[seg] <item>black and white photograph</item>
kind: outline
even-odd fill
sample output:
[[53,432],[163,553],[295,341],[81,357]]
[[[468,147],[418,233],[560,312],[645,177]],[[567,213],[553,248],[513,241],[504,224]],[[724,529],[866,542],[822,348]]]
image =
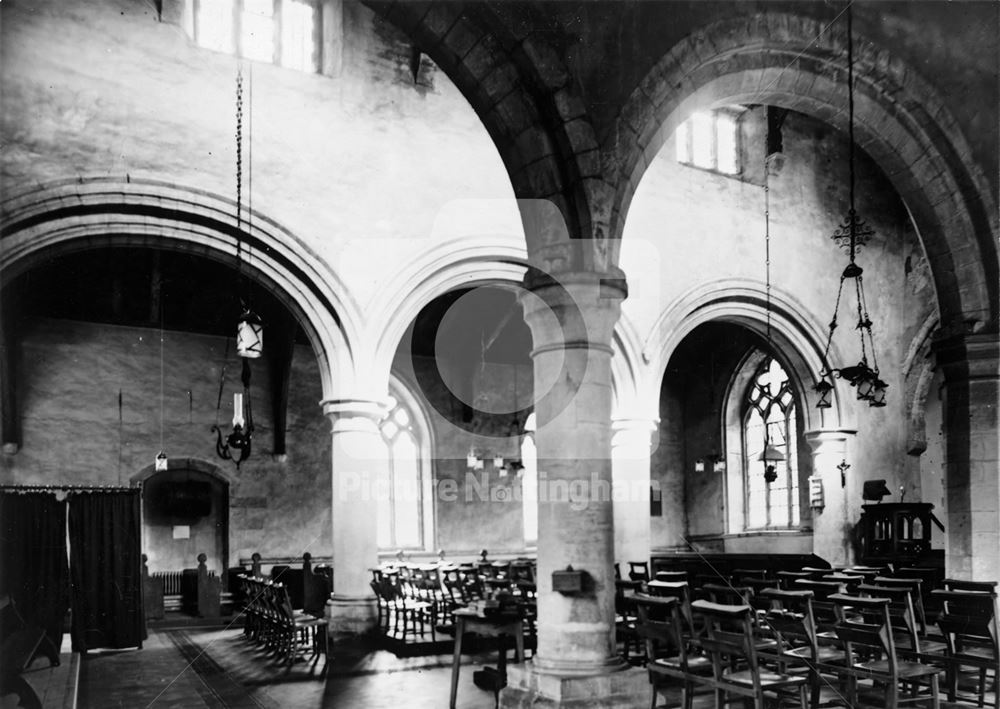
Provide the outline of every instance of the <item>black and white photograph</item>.
[[554,709],[999,707],[1000,640],[1000,4],[997,0],[0,0],[0,709]]

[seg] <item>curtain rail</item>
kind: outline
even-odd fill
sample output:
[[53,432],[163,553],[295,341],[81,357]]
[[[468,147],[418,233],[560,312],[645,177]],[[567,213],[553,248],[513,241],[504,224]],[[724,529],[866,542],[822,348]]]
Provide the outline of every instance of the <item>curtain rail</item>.
[[141,491],[141,485],[133,486],[101,485],[0,485],[0,491],[26,492],[29,491]]

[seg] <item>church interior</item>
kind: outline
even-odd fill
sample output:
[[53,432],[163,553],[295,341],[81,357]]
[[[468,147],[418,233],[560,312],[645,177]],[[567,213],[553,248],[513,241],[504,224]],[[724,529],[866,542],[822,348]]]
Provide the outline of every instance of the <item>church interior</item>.
[[997,585],[1000,578],[1000,3],[938,0],[510,0],[11,0],[0,5],[0,522],[3,706],[689,707],[747,700],[757,706],[998,706]]

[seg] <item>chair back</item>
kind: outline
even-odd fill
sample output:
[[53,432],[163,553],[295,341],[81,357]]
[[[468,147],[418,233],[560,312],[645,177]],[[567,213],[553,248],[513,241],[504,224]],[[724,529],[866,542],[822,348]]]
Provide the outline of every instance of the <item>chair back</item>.
[[699,639],[700,646],[711,656],[715,680],[719,683],[725,683],[725,670],[731,667],[744,666],[751,670],[750,675],[755,695],[761,693],[758,658],[754,640],[753,621],[754,610],[748,605],[733,605],[719,604],[703,600],[697,600],[692,603],[692,611],[704,624],[707,633]]
[[657,571],[655,574],[655,581],[672,582],[688,582],[689,579],[686,571]]
[[686,669],[687,659],[682,620],[680,612],[680,600],[675,597],[657,597],[638,593],[630,597],[637,614],[637,631],[640,638],[645,641],[647,660],[651,662],[657,658],[666,656],[677,657],[682,665],[682,669]]
[[778,588],[785,590],[792,590],[796,581],[800,579],[805,580],[812,580],[812,573],[801,571],[779,571],[775,574],[778,581]]
[[892,587],[879,584],[861,584],[856,591],[863,596],[889,599],[888,612],[891,628],[905,633],[911,650],[919,653],[919,643],[918,622],[914,608],[912,590],[906,587]]
[[845,649],[848,666],[852,666],[873,655],[882,657],[886,660],[889,677],[894,684],[898,676],[898,668],[889,612],[890,598],[852,596],[847,594],[835,594],[828,599],[837,607],[839,619],[834,628]]
[[649,565],[648,561],[628,561],[629,571],[629,579],[635,581],[637,580],[645,582],[650,580]]
[[681,615],[687,624],[687,632],[694,634],[694,621],[691,607],[692,599],[690,585],[684,582],[649,581],[647,585],[648,595],[666,598],[677,598],[679,602]]
[[924,583],[921,578],[896,576],[877,576],[870,583],[884,587],[905,589],[910,591],[913,610],[920,634],[926,634],[926,615],[923,602],[924,592]]
[[938,615],[937,623],[943,634],[951,652],[961,652],[964,646],[977,645],[991,650],[994,657],[1000,656],[1000,629],[998,629],[997,604],[997,596],[996,592],[972,591],[957,591],[935,590],[932,595],[942,604],[943,611]]
[[998,583],[994,581],[972,581],[953,579],[944,579],[943,584],[944,590],[953,591],[974,591],[990,593],[991,592],[996,592]]

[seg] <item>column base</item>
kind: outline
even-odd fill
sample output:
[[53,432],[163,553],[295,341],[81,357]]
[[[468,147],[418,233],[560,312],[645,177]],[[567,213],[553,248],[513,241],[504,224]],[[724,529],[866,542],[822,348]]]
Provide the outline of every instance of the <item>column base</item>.
[[341,641],[374,633],[376,624],[376,600],[374,596],[358,597],[351,597],[334,595],[326,602],[325,616],[328,621],[328,630],[329,638],[333,641]]
[[542,708],[577,709],[631,709],[637,706],[647,706],[652,692],[646,670],[632,667],[600,674],[568,676],[539,672],[531,662],[519,664],[507,666],[508,685],[501,691],[499,705],[503,709]]

